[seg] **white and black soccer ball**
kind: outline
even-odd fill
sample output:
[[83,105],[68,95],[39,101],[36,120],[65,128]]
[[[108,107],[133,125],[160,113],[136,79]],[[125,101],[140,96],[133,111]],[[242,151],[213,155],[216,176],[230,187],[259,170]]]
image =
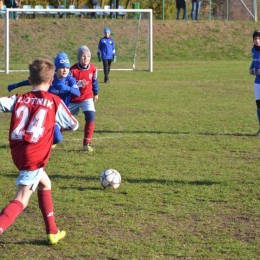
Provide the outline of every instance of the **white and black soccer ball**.
[[103,171],[100,176],[100,183],[102,187],[107,188],[112,187],[110,188],[116,189],[120,186],[121,182],[121,176],[119,172],[117,170],[113,169],[107,169]]

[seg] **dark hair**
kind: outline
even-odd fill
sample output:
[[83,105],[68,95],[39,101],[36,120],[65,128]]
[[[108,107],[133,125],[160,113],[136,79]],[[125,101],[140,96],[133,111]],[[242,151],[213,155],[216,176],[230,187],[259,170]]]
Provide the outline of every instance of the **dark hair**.
[[255,37],[260,37],[260,30],[258,29],[256,29],[253,34],[253,41]]

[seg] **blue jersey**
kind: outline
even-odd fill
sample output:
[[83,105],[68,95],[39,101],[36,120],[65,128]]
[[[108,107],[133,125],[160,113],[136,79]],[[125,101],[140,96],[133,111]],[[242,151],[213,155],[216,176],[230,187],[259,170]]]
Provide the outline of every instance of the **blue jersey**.
[[116,56],[115,46],[114,41],[112,38],[108,38],[105,37],[101,38],[98,45],[97,56],[100,57],[101,55],[102,60],[112,60],[114,56]]
[[[250,68],[250,69],[254,69],[255,73],[255,75],[260,68],[260,52],[258,51],[253,47],[251,51],[252,53],[252,62]],[[256,75],[254,83],[260,84],[260,75]]]
[[[69,73],[67,77],[59,79],[57,77],[55,73],[54,78],[52,84],[51,84],[49,89],[48,92],[52,93],[60,97],[66,105],[67,107],[70,102],[71,97],[71,93],[72,94],[78,97],[80,94],[79,88],[76,83],[76,79]],[[61,90],[55,87],[57,84],[61,84],[59,83],[66,85],[70,87],[70,90]]]
[[[76,83],[76,79],[72,76],[71,72],[69,72],[68,76],[64,78],[58,79],[56,75],[57,74],[54,74],[54,78],[52,83],[49,88],[48,92],[52,93],[60,97],[66,105],[67,106],[69,105],[71,97],[71,95],[78,97],[80,96],[80,92],[79,88]],[[21,82],[13,84],[11,85],[15,85],[10,90],[8,86],[9,91],[22,86],[27,86],[32,84],[28,81],[30,80],[26,80]],[[57,87],[58,84],[66,87],[66,89],[63,87]]]

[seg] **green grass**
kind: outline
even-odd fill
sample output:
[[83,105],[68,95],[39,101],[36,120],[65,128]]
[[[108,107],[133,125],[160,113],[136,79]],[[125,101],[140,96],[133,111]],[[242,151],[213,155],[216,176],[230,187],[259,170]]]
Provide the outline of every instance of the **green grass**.
[[[259,141],[254,135],[258,129],[253,91],[253,77],[248,74],[249,61],[179,62],[155,62],[153,73],[133,71],[111,71],[111,84],[102,84],[103,74],[99,72],[100,90],[99,100],[96,104],[96,124],[93,142],[95,150],[94,154],[87,154],[81,151],[84,125],[84,118],[81,113],[78,117],[80,128],[75,133],[64,133],[64,141],[53,150],[46,170],[52,181],[56,221],[59,227],[67,231],[67,237],[55,246],[47,246],[45,242],[44,226],[37,203],[37,196],[33,195],[28,207],[10,228],[0,236],[0,259],[180,259],[258,259],[260,254],[259,243],[260,210]],[[9,114],[0,114],[0,133],[1,173],[0,208],[2,208],[13,198],[15,190],[14,181],[18,173],[12,162],[8,145]],[[102,189],[99,183],[99,176],[105,168],[114,168],[120,172],[123,180],[118,190]],[[26,73],[14,73],[1,76],[1,95],[7,95],[6,84],[27,78]],[[27,92],[30,88],[19,88],[19,92]]]
[[[53,18],[39,19],[28,19],[10,20],[9,48],[10,56],[10,70],[26,70],[29,62],[39,56],[53,60],[59,51],[63,51],[67,53],[72,64],[76,62],[77,50],[80,45],[87,45],[90,49],[92,53],[92,57],[96,60],[96,54],[98,42],[103,35],[103,27],[110,27],[112,31],[111,35],[115,41],[117,54],[117,62],[112,66],[119,68],[132,68],[135,50],[138,24],[138,20],[128,19],[123,20],[109,19],[79,19],[74,17],[66,19]],[[205,60],[209,61],[230,60],[246,60],[250,59],[251,55],[250,51],[252,47],[252,33],[258,27],[258,23],[238,21],[194,21],[190,20],[186,21],[171,21],[153,20],[153,55],[154,61],[167,61],[172,62]],[[138,43],[136,53],[136,68],[144,68],[148,69],[147,58],[147,28],[148,24],[143,22],[138,35]],[[0,54],[0,70],[5,70],[4,43],[4,32],[5,26],[3,20],[0,19],[0,49],[2,56]],[[98,68],[102,68],[102,64],[97,62],[96,64]],[[77,28],[75,31],[75,24],[77,24]]]

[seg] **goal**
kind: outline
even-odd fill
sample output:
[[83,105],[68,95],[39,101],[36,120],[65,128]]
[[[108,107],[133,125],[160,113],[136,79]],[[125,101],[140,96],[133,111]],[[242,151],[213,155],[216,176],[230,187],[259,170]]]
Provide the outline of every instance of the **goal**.
[[[111,38],[113,38],[115,43],[117,60],[111,67],[112,70],[142,70],[153,71],[152,13],[151,9],[73,9],[36,9],[15,9],[18,15],[18,20],[9,19],[11,13],[14,9],[6,9],[4,24],[4,31],[5,35],[3,56],[0,62],[0,71],[5,73],[23,71],[28,71],[28,63],[37,58],[46,58],[53,61],[58,52],[66,52],[72,64],[77,62],[77,48],[82,45],[87,45],[91,51],[92,55],[91,63],[93,63],[97,66],[98,70],[102,70],[102,63],[98,62],[97,57],[97,48],[99,40],[104,36],[103,29],[108,26],[111,30]],[[116,17],[115,13],[120,13],[117,19],[110,19],[110,12]],[[97,19],[89,19],[94,11],[96,14]],[[30,14],[33,14],[34,19],[30,19]],[[68,28],[74,28],[74,30],[68,30]]]

